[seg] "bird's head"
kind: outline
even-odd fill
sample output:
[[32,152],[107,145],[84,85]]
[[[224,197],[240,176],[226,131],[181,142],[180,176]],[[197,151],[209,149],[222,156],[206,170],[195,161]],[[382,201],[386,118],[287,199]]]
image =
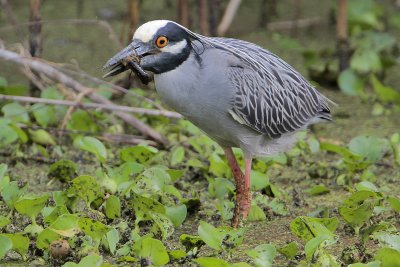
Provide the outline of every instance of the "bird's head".
[[130,60],[134,60],[139,67],[143,70],[150,71],[156,74],[167,72],[174,69],[184,62],[188,57],[192,48],[191,42],[196,36],[184,27],[174,22],[166,20],[154,20],[146,23],[140,26],[136,31],[133,36],[132,42],[125,48],[113,57],[105,64],[104,68],[112,70],[105,75],[106,77],[115,75],[129,69],[134,69],[128,64]]

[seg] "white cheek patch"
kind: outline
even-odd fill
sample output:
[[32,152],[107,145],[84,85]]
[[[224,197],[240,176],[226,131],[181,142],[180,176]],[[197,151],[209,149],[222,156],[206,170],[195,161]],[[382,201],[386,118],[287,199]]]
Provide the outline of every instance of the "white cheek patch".
[[142,25],[136,30],[134,34],[133,39],[138,39],[145,43],[148,42],[154,38],[154,36],[160,28],[164,27],[166,24],[170,22],[171,21],[165,20],[154,20],[156,21],[151,21],[146,23]]
[[183,49],[187,46],[187,41],[185,40],[183,40],[173,45],[167,45],[166,47],[159,49],[163,52],[168,52],[173,54],[177,54],[181,53]]

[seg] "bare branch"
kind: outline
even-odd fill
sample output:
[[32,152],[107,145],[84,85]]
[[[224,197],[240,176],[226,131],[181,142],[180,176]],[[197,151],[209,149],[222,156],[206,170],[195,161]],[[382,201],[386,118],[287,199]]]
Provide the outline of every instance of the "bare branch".
[[228,30],[232,22],[241,3],[241,0],[230,0],[224,14],[222,19],[219,25],[218,26],[217,32],[219,36],[224,36]]
[[[116,111],[136,113],[136,114],[156,116],[162,116],[170,118],[179,119],[183,117],[179,113],[163,110],[158,110],[142,108],[117,105],[102,104],[94,103],[80,103],[80,98],[78,97],[78,101],[61,100],[40,98],[23,96],[6,95],[0,94],[0,100],[5,100],[21,102],[32,103],[40,103],[54,105],[62,105],[71,107],[75,107],[89,109],[96,109]],[[91,92],[94,89],[88,88],[89,92],[81,92],[82,96]]]
[[[75,80],[71,78],[63,73],[50,66],[32,58],[27,58],[10,51],[4,49],[0,49],[0,58],[10,61],[14,62],[21,65],[27,65],[34,70],[40,72],[45,73],[48,77],[58,81],[78,92],[81,92],[87,90],[87,88]],[[164,136],[163,136],[148,125],[133,116],[122,111],[116,111],[115,114],[129,124],[140,131],[143,134],[152,138],[163,144],[167,144],[168,142]],[[97,94],[93,93],[88,96],[92,101],[110,106],[114,105],[111,101]]]

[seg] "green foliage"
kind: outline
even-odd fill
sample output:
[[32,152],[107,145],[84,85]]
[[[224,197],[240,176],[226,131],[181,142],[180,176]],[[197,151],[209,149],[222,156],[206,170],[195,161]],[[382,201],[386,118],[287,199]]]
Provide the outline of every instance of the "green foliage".
[[400,252],[397,250],[390,248],[381,248],[377,253],[374,258],[376,259],[374,260],[378,260],[381,262],[380,267],[399,267],[400,265]]
[[354,96],[358,95],[364,88],[364,80],[359,77],[352,69],[347,69],[340,73],[339,77],[338,78],[338,83],[339,87],[343,93],[347,95]]
[[63,265],[63,267],[84,267],[88,266],[95,267],[101,267],[103,262],[103,258],[101,256],[94,254],[84,257],[78,264],[72,262],[68,262]]
[[68,182],[70,181],[77,176],[77,165],[73,162],[69,160],[61,160],[52,164],[49,169],[48,177],[51,179],[57,179],[62,182]]
[[287,244],[279,248],[278,247],[278,252],[282,254],[287,258],[290,259],[294,259],[298,252],[298,246],[296,242],[291,242]]
[[271,267],[275,257],[276,257],[277,252],[275,246],[271,244],[262,244],[251,250],[246,250],[246,254],[252,258],[255,265],[255,266],[260,267]]
[[134,248],[135,253],[139,258],[144,259],[148,259],[151,263],[152,265],[157,266],[161,266],[167,264],[169,261],[169,256],[162,242],[156,239],[148,237],[144,237],[135,243]]
[[0,260],[3,259],[7,252],[12,249],[13,245],[13,243],[8,237],[4,236],[0,236]]
[[104,144],[97,139],[93,137],[87,136],[83,137],[79,136],[74,139],[74,146],[80,149],[93,153],[101,163],[105,163],[107,156],[107,152],[105,147]]
[[230,249],[239,245],[243,241],[244,233],[244,229],[238,229],[236,230],[229,227],[221,228],[223,227],[217,228],[201,220],[198,229],[198,233],[202,240],[210,247],[218,251],[224,249]]
[[113,195],[110,195],[105,202],[105,215],[110,219],[114,219],[118,217],[121,217],[121,205],[120,200],[117,196]]
[[76,178],[71,181],[71,186],[68,190],[68,194],[67,192],[68,197],[77,197],[85,201],[85,202],[88,206],[95,200],[101,196],[102,196],[102,191],[99,185],[93,177],[87,175],[83,175]]
[[125,148],[120,151],[120,156],[123,161],[128,162],[135,162],[139,163],[144,164],[151,160],[157,151],[158,150],[154,148],[149,146],[145,146],[137,145],[139,146]]

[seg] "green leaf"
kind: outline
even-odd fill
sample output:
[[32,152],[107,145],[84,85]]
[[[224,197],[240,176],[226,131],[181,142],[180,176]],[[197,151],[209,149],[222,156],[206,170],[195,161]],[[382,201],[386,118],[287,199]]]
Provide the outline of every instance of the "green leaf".
[[68,182],[70,181],[77,176],[77,165],[73,162],[69,160],[59,160],[50,166],[48,175],[49,179],[56,179],[62,182]]
[[387,201],[389,202],[391,206],[395,211],[400,213],[400,199],[399,199],[395,197],[388,197]]
[[87,218],[81,217],[78,221],[78,225],[81,230],[87,235],[97,242],[99,242],[102,237],[110,230],[110,226],[105,225],[99,221],[97,221]]
[[11,240],[8,237],[4,236],[0,236],[0,260],[3,259],[7,252],[12,249],[13,244]]
[[25,196],[18,200],[14,205],[15,209],[21,214],[25,215],[29,217],[33,220],[36,217],[46,204],[49,197],[48,195],[43,195],[41,196]]
[[398,234],[393,234],[383,231],[379,231],[372,234],[372,238],[379,241],[382,246],[386,246],[398,250],[396,251],[400,251],[400,235]]
[[158,151],[156,148],[148,146],[137,145],[137,146],[125,148],[120,151],[120,159],[126,162],[135,162],[139,163],[144,164],[150,161]]
[[51,134],[44,130],[43,129],[35,130],[28,129],[28,131],[33,142],[43,145],[56,145],[56,143],[54,139]]
[[269,179],[265,173],[263,173],[253,170],[251,173],[250,182],[250,186],[251,190],[256,191],[261,190],[265,188],[270,184]]
[[24,258],[28,251],[29,246],[30,242],[29,238],[28,238],[21,234],[16,233],[14,234],[0,234],[0,236],[2,236],[6,237],[12,241],[13,247],[12,245],[12,250],[13,250],[19,254]]
[[394,88],[387,86],[383,85],[373,74],[371,77],[371,83],[374,90],[376,94],[381,101],[385,103],[395,103],[400,104],[400,92],[396,91]]
[[366,160],[373,163],[381,159],[386,151],[388,150],[388,144],[386,140],[381,138],[370,136],[357,136],[352,139],[349,144],[349,150],[353,153],[363,156]]
[[349,69],[346,70],[341,72],[338,78],[338,83],[339,87],[344,94],[352,96],[356,96],[363,90],[364,86],[364,82],[353,70]]
[[4,177],[6,173],[8,168],[7,164],[1,163],[0,166],[0,180],[1,182]]
[[266,220],[266,216],[264,212],[260,207],[256,205],[252,205],[250,209],[250,211],[247,219],[250,221],[262,221]]
[[202,267],[217,267],[215,266],[222,267],[230,267],[231,265],[225,261],[221,259],[212,257],[202,257],[192,260]]
[[223,178],[215,178],[209,182],[208,189],[208,191],[210,195],[210,197],[215,197],[219,199],[223,199],[227,197],[230,193],[233,193],[235,189],[235,185],[230,180]]
[[87,136],[83,137],[76,137],[74,141],[74,146],[80,149],[93,153],[97,158],[97,159],[103,163],[105,163],[107,156],[107,152],[105,147],[103,143],[97,139],[93,137]]
[[114,219],[121,216],[121,207],[120,200],[117,196],[113,195],[110,195],[107,199],[105,203],[105,212],[106,216],[110,219]]
[[143,172],[143,176],[149,178],[148,182],[151,183],[156,190],[164,191],[165,190],[165,186],[169,184],[171,180],[170,176],[169,175],[164,168],[156,166],[155,167],[151,167],[146,170]]
[[45,127],[52,125],[57,123],[57,119],[55,111],[53,107],[53,106],[46,105],[41,103],[37,103],[32,106],[33,114],[36,120],[40,126]]
[[149,212],[153,212],[163,214],[165,213],[165,208],[162,204],[157,201],[137,194],[133,194],[132,198],[132,202],[131,202],[133,206],[135,211],[136,221],[137,223],[143,220],[151,220],[152,218]]
[[0,192],[3,199],[10,209],[13,209],[14,207],[15,202],[24,194],[27,188],[27,186],[20,188],[17,181],[13,181],[3,186],[2,192]]
[[4,117],[9,118],[14,122],[29,123],[29,117],[27,109],[23,106],[18,103],[11,103],[4,105],[1,110],[3,111]]
[[315,218],[309,217],[301,216],[296,218],[291,222],[290,227],[291,231],[296,235],[305,241],[308,241],[315,237],[320,236],[329,236],[333,237],[334,236],[333,232],[338,228],[339,222],[337,218]]
[[38,234],[36,241],[36,244],[37,248],[44,250],[46,250],[48,249],[50,244],[54,241],[60,239],[61,236],[55,232],[47,228],[46,228]]
[[47,228],[50,230],[62,236],[67,237],[72,237],[79,232],[78,221],[79,219],[77,215],[73,214],[64,214],[60,216]]
[[17,132],[10,126],[9,125],[2,122],[0,122],[1,131],[0,132],[0,147],[2,147],[10,144],[18,140],[19,136]]
[[68,195],[69,197],[74,196],[78,197],[82,199],[89,205],[96,199],[100,197],[102,195],[102,191],[99,185],[93,177],[87,175],[83,175],[76,178],[71,181],[71,186],[68,190]]
[[186,251],[187,252],[192,251],[195,247],[198,251],[205,243],[200,237],[201,236],[186,235],[188,234],[182,234],[180,237],[180,241],[183,246],[185,247]]
[[230,169],[228,166],[215,151],[214,153],[212,153],[208,159],[210,163],[209,171],[216,176],[225,177],[230,177]]
[[279,248],[278,247],[278,251],[282,254],[288,259],[294,259],[298,252],[298,247],[297,243],[293,241]]
[[171,165],[173,166],[177,165],[183,161],[185,156],[185,151],[183,147],[178,147],[172,151],[171,160]]
[[103,257],[95,254],[91,254],[83,258],[78,264],[70,262],[65,263],[63,266],[64,267],[89,267],[87,266],[94,267],[101,267],[103,262]]
[[201,220],[198,229],[198,233],[199,235],[206,244],[210,247],[216,250],[221,250],[221,248],[222,242],[226,235],[226,233],[215,227]]
[[319,246],[321,246],[331,244],[335,242],[331,235],[319,235],[309,240],[306,244],[304,249],[306,256],[307,260],[311,261],[313,257]]
[[157,266],[161,266],[167,264],[169,261],[169,257],[167,251],[161,241],[148,237],[144,237],[139,240],[139,241],[135,243],[134,248],[135,254],[142,259],[146,259],[150,260],[151,264]]
[[378,52],[365,49],[360,48],[362,49],[356,49],[355,53],[352,56],[350,62],[350,68],[360,73],[365,73],[372,72],[376,73],[382,70],[382,63]]
[[325,194],[330,192],[330,191],[325,185],[321,184],[322,185],[316,185],[311,188],[312,189],[307,190],[307,192],[310,196],[319,195]]
[[368,181],[363,181],[361,182],[356,184],[355,187],[357,190],[358,191],[364,191],[379,192],[379,189],[372,183]]
[[275,257],[276,257],[277,252],[275,246],[271,244],[262,244],[251,250],[246,250],[246,254],[252,258],[253,258],[254,264],[258,267],[271,267]]
[[381,266],[381,262],[379,261],[372,261],[374,262],[365,263],[367,264],[361,263],[356,263],[348,265],[348,267],[379,267]]
[[8,217],[1,215],[0,216],[0,229],[6,226],[10,223],[10,219]]
[[183,205],[168,207],[166,207],[165,210],[166,215],[168,216],[174,225],[176,227],[180,226],[184,221],[186,218],[187,214],[187,210],[186,205],[182,204]]
[[381,248],[376,254],[374,258],[376,260],[382,261],[380,267],[400,267],[400,252],[394,249],[385,247],[386,248]]
[[339,213],[347,223],[355,229],[357,233],[359,228],[372,216],[373,210],[375,206],[377,201],[375,193],[370,191],[357,191],[347,198],[339,208]]
[[116,250],[117,245],[120,239],[118,231],[114,228],[111,229],[111,230],[107,232],[106,237],[106,238],[110,252],[114,255]]
[[160,231],[161,233],[162,239],[165,239],[171,236],[174,232],[174,226],[171,220],[165,214],[154,212],[150,212],[149,214],[151,218],[154,222],[155,224],[153,227],[152,232],[154,233]]
[[183,259],[187,257],[187,253],[185,251],[181,250],[170,250],[169,252],[168,250],[168,255],[174,260],[178,260]]
[[93,120],[93,116],[89,113],[83,110],[77,110],[71,114],[70,120],[69,120],[66,128],[69,130],[73,130],[85,132],[98,132],[98,128],[99,128],[98,124]]

